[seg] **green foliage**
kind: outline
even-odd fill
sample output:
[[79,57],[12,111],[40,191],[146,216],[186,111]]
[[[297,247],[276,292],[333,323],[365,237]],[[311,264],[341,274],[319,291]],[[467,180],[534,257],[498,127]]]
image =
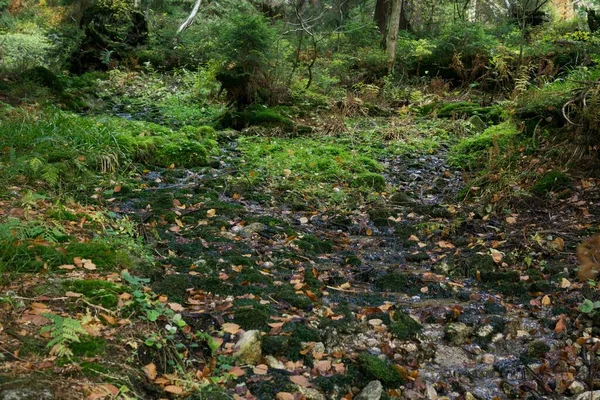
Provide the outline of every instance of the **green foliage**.
[[15,72],[19,72],[34,66],[47,66],[50,61],[50,52],[52,49],[52,44],[48,38],[44,36],[41,30],[29,33],[0,33],[0,71]]
[[534,184],[531,189],[531,192],[537,195],[545,195],[551,192],[556,192],[567,189],[571,186],[571,180],[568,176],[563,173],[559,171],[549,171],[540,177]]
[[80,321],[69,317],[64,317],[54,314],[43,314],[43,316],[49,319],[52,323],[52,324],[42,328],[41,333],[48,332],[52,338],[47,345],[47,347],[52,349],[52,353],[60,358],[64,357],[71,358],[73,355],[73,350],[70,348],[73,344],[81,342],[81,337],[87,335],[87,331],[83,327]]

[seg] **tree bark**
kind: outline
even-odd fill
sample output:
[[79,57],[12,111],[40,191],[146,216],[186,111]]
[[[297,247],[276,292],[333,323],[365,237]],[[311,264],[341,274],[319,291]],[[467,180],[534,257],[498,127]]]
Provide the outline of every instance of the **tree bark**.
[[177,34],[179,34],[189,27],[193,22],[197,14],[202,1],[203,0],[196,0],[196,2],[192,11],[188,17],[180,26],[177,31]]
[[391,0],[391,10],[388,21],[388,25],[386,45],[387,55],[387,61],[388,73],[392,72],[394,67],[399,27],[400,27],[400,18],[402,11],[404,0]]

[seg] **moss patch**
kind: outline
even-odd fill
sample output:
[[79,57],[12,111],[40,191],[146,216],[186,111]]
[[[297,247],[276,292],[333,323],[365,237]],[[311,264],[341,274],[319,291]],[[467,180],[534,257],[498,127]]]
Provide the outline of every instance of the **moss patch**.
[[549,171],[540,177],[534,184],[531,189],[531,192],[537,195],[545,195],[551,192],[556,192],[564,190],[570,188],[571,184],[571,180],[568,176],[561,172],[557,171]]
[[395,337],[400,340],[408,340],[416,338],[417,334],[421,332],[423,328],[420,324],[416,321],[408,314],[402,311],[396,311],[393,316],[392,321],[390,325],[390,330]]
[[386,360],[383,360],[373,355],[363,353],[359,355],[357,359],[360,369],[369,379],[378,380],[386,387],[391,387],[398,386],[404,383],[404,380],[399,372],[394,367],[391,363]]

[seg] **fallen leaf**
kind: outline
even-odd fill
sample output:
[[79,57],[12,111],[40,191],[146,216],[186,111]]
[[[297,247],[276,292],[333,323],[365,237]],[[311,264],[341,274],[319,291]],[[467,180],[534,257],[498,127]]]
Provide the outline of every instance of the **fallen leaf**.
[[169,308],[174,311],[176,312],[180,312],[185,310],[185,309],[181,304],[177,303],[168,303]]
[[544,306],[548,306],[552,304],[550,297],[548,295],[544,295],[542,299],[542,305]]
[[254,374],[259,375],[266,375],[268,372],[268,366],[264,364],[260,364],[256,366],[253,369]]
[[280,392],[276,394],[276,400],[295,400],[295,398],[293,394],[288,392]]
[[506,222],[509,224],[514,224],[518,221],[517,220],[515,217],[509,216],[510,217],[506,217]]
[[165,387],[164,386],[164,391],[169,393],[176,394],[182,394],[183,392],[183,388],[173,385],[169,385]]
[[455,245],[447,241],[443,241],[443,240],[438,242],[438,246],[441,248],[452,249],[450,248],[455,248]]
[[213,218],[212,217],[216,216],[216,209],[210,209],[206,212],[206,216],[209,218]]
[[491,256],[494,262],[499,264],[500,263],[502,262],[504,256],[503,253],[495,249],[490,249]]
[[101,313],[99,314],[108,324],[113,325],[115,325],[117,322],[116,318],[112,316],[105,313]]
[[64,265],[58,266],[58,269],[71,270],[75,269],[76,268],[75,265],[70,264],[66,264]]
[[227,372],[237,377],[240,377],[246,374],[245,370],[237,366],[233,366],[235,367],[230,368]]
[[223,331],[227,333],[233,334],[237,334],[239,332],[240,328],[240,326],[234,323],[224,323],[222,326]]
[[566,325],[564,319],[564,315],[561,315],[558,320],[555,327],[555,332],[560,333],[560,332],[564,332],[566,329]]
[[290,380],[294,383],[300,386],[305,387],[311,387],[312,385],[309,380],[305,377],[301,375],[293,375],[295,376],[290,376]]
[[154,363],[150,363],[143,367],[143,370],[149,380],[153,381],[157,376],[157,369],[155,364]]
[[566,278],[562,278],[561,282],[560,287],[564,289],[564,288],[568,288],[570,287],[572,283],[567,279]]
[[83,294],[69,291],[68,290],[65,294],[65,296],[70,297],[77,298],[83,296]]
[[89,270],[96,270],[97,268],[95,264],[90,260],[82,260],[83,262],[83,268]]
[[301,217],[299,220],[301,224],[307,224],[309,220],[307,220],[309,219],[305,217]]

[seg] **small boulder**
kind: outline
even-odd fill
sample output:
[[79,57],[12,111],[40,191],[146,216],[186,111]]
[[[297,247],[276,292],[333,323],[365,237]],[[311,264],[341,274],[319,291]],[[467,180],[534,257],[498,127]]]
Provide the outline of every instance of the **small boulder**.
[[380,381],[375,380],[368,383],[356,397],[354,397],[354,400],[380,400],[383,393],[383,387]]
[[259,363],[262,357],[261,344],[261,335],[259,330],[250,330],[245,332],[244,332],[234,347],[234,351],[233,356],[239,360],[242,364],[255,365]]
[[243,227],[240,231],[240,236],[244,238],[248,238],[250,237],[255,233],[256,233],[262,232],[268,229],[268,227],[264,224],[256,222]]
[[458,346],[463,345],[472,333],[472,328],[463,323],[451,323],[446,326],[445,331],[445,336],[449,343]]
[[472,115],[468,120],[472,127],[472,131],[476,133],[480,133],[484,131],[488,128],[487,124],[477,115]]
[[586,388],[585,384],[579,381],[573,381],[569,387],[568,390],[572,395],[576,395],[580,394],[584,392]]

